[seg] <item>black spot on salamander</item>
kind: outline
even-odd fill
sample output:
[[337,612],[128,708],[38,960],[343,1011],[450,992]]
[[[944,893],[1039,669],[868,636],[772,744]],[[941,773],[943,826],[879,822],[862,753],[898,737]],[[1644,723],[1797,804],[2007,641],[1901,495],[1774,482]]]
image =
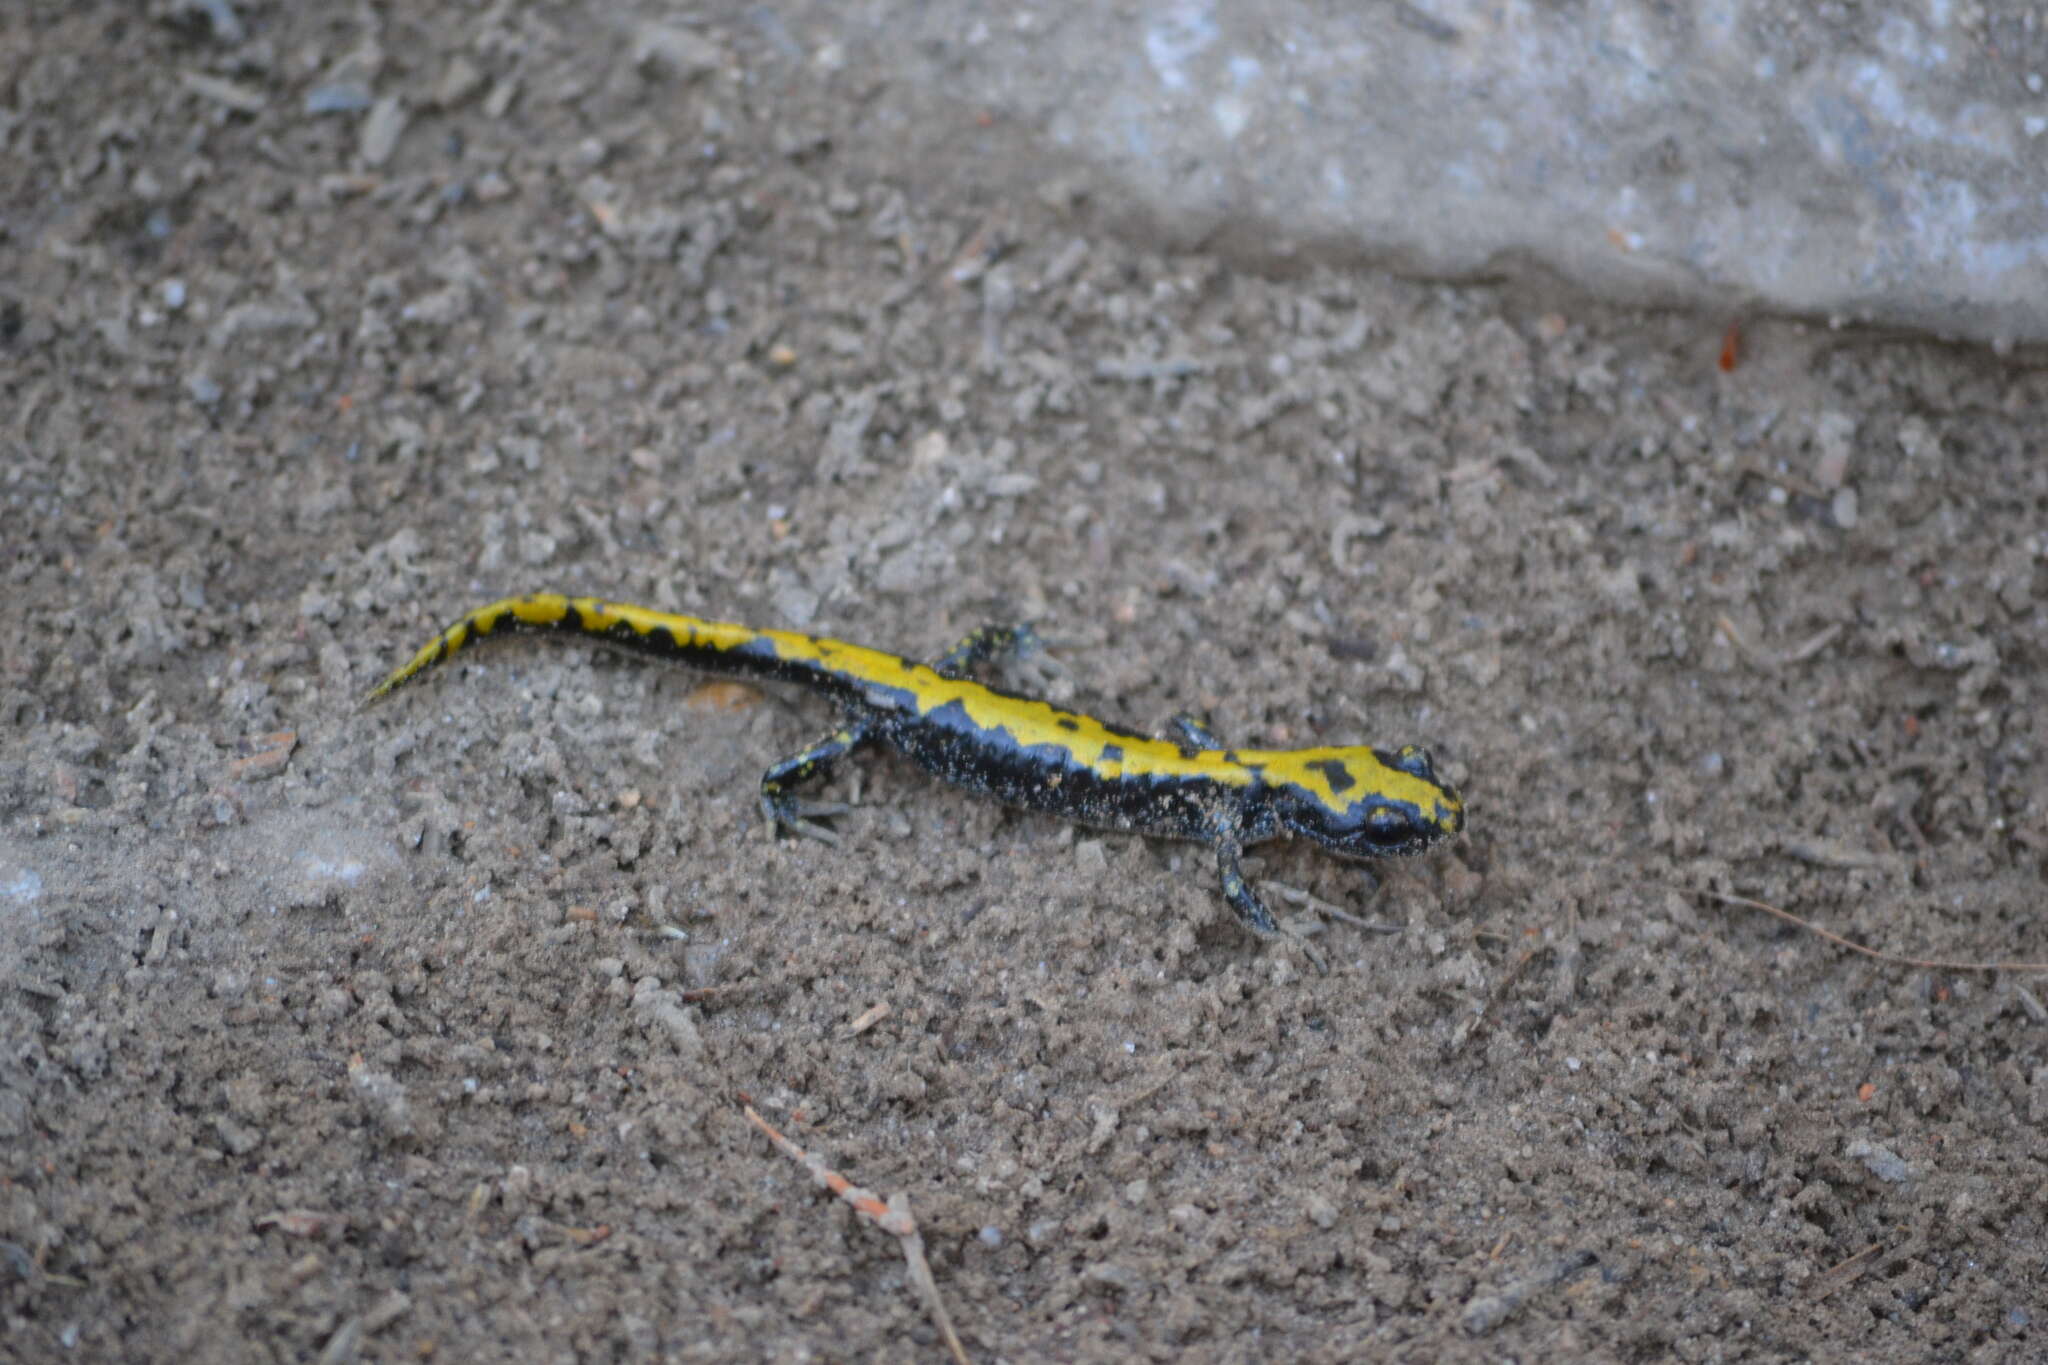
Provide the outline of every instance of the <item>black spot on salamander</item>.
[[1125,756],[1125,751],[1122,746],[1114,744],[1106,744],[1102,747],[1101,756],[1102,761],[1108,763],[1121,763]]
[[669,652],[680,652],[681,647],[672,630],[667,625],[658,625],[649,631],[646,638],[653,644]]
[[1357,780],[1344,762],[1334,759],[1329,759],[1310,763],[1305,766],[1323,773],[1333,794],[1341,795],[1357,785]]
[[1059,728],[1071,732],[1077,731],[1080,727],[1078,719],[1070,716],[1062,715],[1056,718],[1056,723]]
[[559,624],[575,630],[583,630],[587,628],[581,610],[573,604],[565,604]]

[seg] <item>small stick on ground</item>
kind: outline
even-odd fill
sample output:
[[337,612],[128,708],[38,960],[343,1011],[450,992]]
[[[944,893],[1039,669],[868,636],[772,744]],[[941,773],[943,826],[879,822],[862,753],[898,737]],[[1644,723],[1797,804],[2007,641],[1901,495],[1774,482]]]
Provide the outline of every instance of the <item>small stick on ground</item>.
[[1506,970],[1476,1014],[1468,1017],[1455,1031],[1447,1052],[1454,1055],[1463,1049],[1471,1039],[1483,1030],[1496,1006],[1527,966],[1539,953],[1548,951],[1548,945],[1539,945],[1525,950],[1515,962]]
[[863,1034],[875,1025],[893,1014],[893,1005],[885,1000],[869,1008],[848,1025],[844,1036],[850,1038]]
[[1262,883],[1292,905],[1303,905],[1328,918],[1368,932],[1384,934],[1399,934],[1404,926],[1387,922],[1367,920],[1351,913],[1302,889],[1267,879]]
[[1819,1302],[1860,1277],[1869,1267],[1872,1257],[1882,1249],[1882,1243],[1874,1243],[1820,1274],[1809,1287],[1807,1296],[1810,1302]]
[[1738,464],[1733,471],[1736,475],[1753,477],[1764,483],[1777,485],[1790,493],[1802,495],[1817,500],[1823,500],[1827,494],[1818,485],[1786,471],[1769,469],[1761,461],[1752,459]]
[[870,1191],[855,1185],[828,1167],[822,1157],[808,1152],[789,1140],[759,1115],[750,1104],[744,1104],[743,1113],[779,1149],[810,1171],[817,1183],[832,1191],[878,1228],[899,1238],[909,1265],[910,1278],[923,1295],[933,1319],[958,1365],[969,1365],[968,1358],[947,1313],[925,1255],[922,1239],[909,1209],[907,1195],[898,1193],[885,1202]]
[[1761,901],[1702,888],[1694,888],[1690,892],[1724,903],[1750,908],[1778,918],[1840,947],[1887,963],[1926,970],[1981,972],[1985,971],[2048,972],[2048,962],[1968,962],[1922,959],[1884,952],[1846,938],[1789,912]]
[[1739,654],[1760,670],[1773,671],[1802,662],[1818,654],[1843,632],[1840,623],[1826,627],[1801,644],[1781,653],[1771,653],[1749,643],[1729,616],[1724,614],[1716,618],[1717,629]]
[[750,979],[680,990],[675,994],[680,1004],[721,1004],[751,994],[778,996],[790,989],[785,981],[769,979]]

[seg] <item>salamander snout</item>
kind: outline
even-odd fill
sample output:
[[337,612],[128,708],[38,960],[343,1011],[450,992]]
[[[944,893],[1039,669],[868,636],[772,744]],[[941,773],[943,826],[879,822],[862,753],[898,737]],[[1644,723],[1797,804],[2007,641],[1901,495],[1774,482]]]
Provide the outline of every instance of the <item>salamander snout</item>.
[[1322,782],[1281,782],[1276,788],[1275,812],[1288,830],[1312,839],[1335,853],[1356,858],[1374,858],[1417,853],[1462,831],[1464,824],[1463,802],[1455,790],[1438,777],[1430,753],[1411,744],[1393,752],[1376,750],[1329,751],[1313,765]]
[[1426,813],[1426,821],[1439,831],[1439,837],[1460,832],[1463,828],[1464,816],[1462,803],[1456,791],[1438,777],[1429,751],[1417,745],[1406,745],[1392,755],[1389,766],[1419,779],[1437,789],[1438,799],[1433,810]]

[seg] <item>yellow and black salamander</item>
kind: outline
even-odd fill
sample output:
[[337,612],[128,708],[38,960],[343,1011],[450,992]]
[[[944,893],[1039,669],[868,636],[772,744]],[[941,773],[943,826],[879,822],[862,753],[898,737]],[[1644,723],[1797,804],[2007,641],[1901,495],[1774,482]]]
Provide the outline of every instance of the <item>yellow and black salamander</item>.
[[1243,848],[1288,833],[1305,836],[1338,855],[1364,859],[1416,853],[1462,830],[1464,815],[1459,794],[1437,777],[1429,753],[1413,745],[1391,752],[1364,746],[1271,750],[1229,749],[1192,717],[1175,717],[1171,741],[1153,738],[971,680],[971,670],[1038,646],[1029,627],[989,627],[971,634],[933,665],[825,637],[721,622],[586,597],[539,594],[497,600],[458,619],[376,687],[364,702],[376,701],[477,640],[503,631],[556,630],[579,632],[714,673],[796,683],[831,698],[842,711],[842,726],[811,747],[767,770],[761,781],[762,812],[775,825],[833,842],[813,817],[842,813],[845,807],[798,800],[787,790],[795,782],[824,778],[837,760],[869,741],[884,740],[932,774],[974,793],[1093,826],[1203,843],[1217,856],[1224,896],[1249,930],[1270,936],[1277,924],[1239,868]]

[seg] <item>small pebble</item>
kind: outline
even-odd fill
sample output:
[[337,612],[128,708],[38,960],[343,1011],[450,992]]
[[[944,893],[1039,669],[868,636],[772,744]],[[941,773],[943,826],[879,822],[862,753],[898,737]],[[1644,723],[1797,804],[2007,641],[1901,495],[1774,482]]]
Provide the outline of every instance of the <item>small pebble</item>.
[[447,65],[436,88],[435,103],[444,109],[460,105],[483,87],[484,75],[476,66],[461,55],[456,55]]
[[641,26],[635,34],[631,48],[631,63],[644,75],[661,75],[688,78],[716,70],[723,62],[723,53],[717,45],[687,29],[675,24],[649,23]]
[[267,101],[261,91],[235,82],[194,72],[183,74],[182,81],[188,90],[233,111],[254,115],[262,111]]
[[410,118],[398,96],[386,96],[377,101],[362,126],[359,139],[359,153],[364,164],[373,168],[380,167],[388,161],[405,129]]
[[347,114],[363,112],[371,107],[374,97],[366,84],[350,81],[324,83],[309,90],[304,103],[304,111],[309,115]]
[[1858,519],[1858,498],[1854,488],[1844,487],[1836,491],[1831,501],[1831,517],[1836,526],[1844,530],[1854,529]]

